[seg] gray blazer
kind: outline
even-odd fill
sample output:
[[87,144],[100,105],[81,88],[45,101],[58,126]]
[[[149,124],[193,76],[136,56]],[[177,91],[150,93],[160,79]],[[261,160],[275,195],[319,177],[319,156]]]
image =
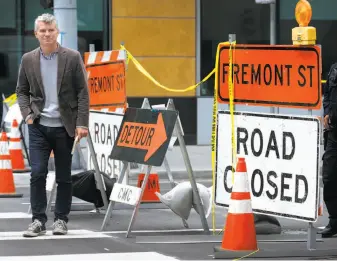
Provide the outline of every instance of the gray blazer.
[[[79,52],[60,46],[58,57],[58,69],[57,88],[58,94],[60,115],[69,136],[74,137],[76,126],[80,126],[88,128],[89,114],[89,97],[86,71],[81,57]],[[37,47],[36,49],[23,55],[19,69],[16,92],[21,113],[24,120],[31,112],[33,121],[39,117],[44,107],[45,98],[40,69],[40,51]]]

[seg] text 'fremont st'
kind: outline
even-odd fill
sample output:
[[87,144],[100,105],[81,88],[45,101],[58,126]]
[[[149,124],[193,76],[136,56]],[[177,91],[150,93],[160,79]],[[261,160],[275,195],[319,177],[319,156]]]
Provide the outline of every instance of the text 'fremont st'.
[[[313,87],[313,73],[315,70],[315,66],[311,65],[303,65],[279,64],[273,64],[275,65],[267,64],[238,64],[234,63],[232,68],[233,78],[234,84],[268,86],[288,86],[294,87],[293,84],[295,84],[301,87],[308,86]],[[229,63],[224,63],[222,66],[222,83],[224,84],[228,81],[229,67]]]

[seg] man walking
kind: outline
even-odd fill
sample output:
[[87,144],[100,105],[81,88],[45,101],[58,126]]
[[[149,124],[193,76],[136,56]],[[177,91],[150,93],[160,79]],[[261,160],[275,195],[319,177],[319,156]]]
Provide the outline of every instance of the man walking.
[[51,150],[54,154],[56,172],[57,192],[53,230],[53,235],[63,235],[67,234],[68,215],[70,211],[72,200],[72,186],[71,171],[72,155],[71,151],[76,136],[80,139],[88,135],[89,107],[89,98],[85,68],[80,55],[78,51],[69,49],[61,46],[56,42],[59,32],[55,17],[50,14],[44,14],[36,18],[34,32],[41,46],[23,55],[19,70],[16,91],[21,112],[28,126],[29,132],[29,150],[31,162],[30,197],[32,212],[32,222],[22,236],[29,237],[35,237],[46,233],[46,225],[47,220],[46,211],[47,200],[46,195],[46,178],[48,171],[48,163]]

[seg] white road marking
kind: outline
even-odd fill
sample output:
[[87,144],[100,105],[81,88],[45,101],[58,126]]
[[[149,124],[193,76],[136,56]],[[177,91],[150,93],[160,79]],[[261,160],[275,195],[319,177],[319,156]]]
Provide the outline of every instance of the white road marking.
[[31,218],[31,214],[26,213],[22,212],[0,212],[0,219],[18,219],[27,218]]
[[113,261],[122,260],[124,261],[129,260],[162,260],[179,260],[172,257],[163,255],[155,252],[135,252],[131,253],[127,252],[128,253],[115,253],[93,254],[85,254],[65,255],[61,255],[27,256],[14,256],[0,257],[0,260],[7,261],[27,261],[27,258],[30,258],[35,261],[46,261],[44,260],[53,261],[60,261],[58,260],[67,261],[105,261],[110,260],[108,261],[115,260]]
[[95,232],[87,230],[69,230],[67,235],[52,235],[52,231],[48,230],[46,235],[44,235],[32,238],[27,238],[23,237],[23,231],[17,232],[19,231],[11,232],[0,232],[0,241],[19,240],[38,240],[69,239],[91,238],[113,238],[110,236],[99,232]]

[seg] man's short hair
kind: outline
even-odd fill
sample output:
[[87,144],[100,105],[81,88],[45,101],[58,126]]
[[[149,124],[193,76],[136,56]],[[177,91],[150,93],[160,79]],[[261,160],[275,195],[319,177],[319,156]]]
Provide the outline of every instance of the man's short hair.
[[55,23],[56,24],[56,28],[58,28],[57,20],[56,19],[54,15],[48,13],[44,13],[46,14],[43,14],[39,16],[35,19],[35,26],[34,30],[37,31],[38,29],[38,22],[43,22],[49,24]]

